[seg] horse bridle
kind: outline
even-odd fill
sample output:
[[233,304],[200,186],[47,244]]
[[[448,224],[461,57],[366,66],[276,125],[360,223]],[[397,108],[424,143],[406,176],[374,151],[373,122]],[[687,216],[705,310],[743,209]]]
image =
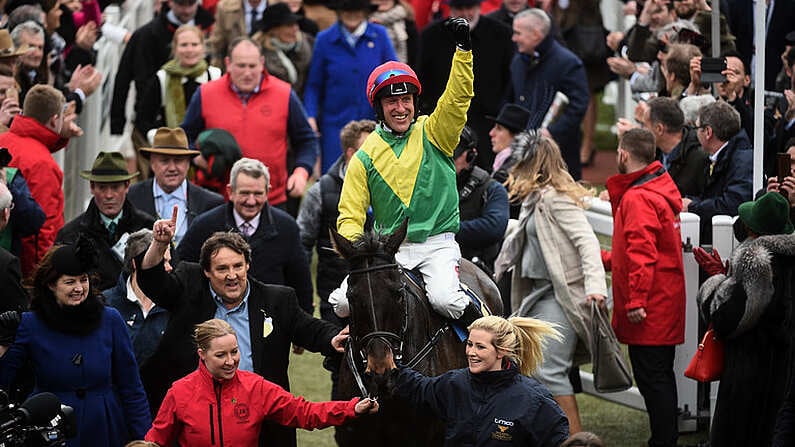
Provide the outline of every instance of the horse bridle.
[[[370,397],[363,382],[353,354],[354,348],[358,351],[360,363],[367,364],[367,357],[364,349],[371,340],[380,339],[392,349],[395,361],[399,362],[402,358],[404,343],[404,339],[408,326],[408,298],[406,294],[407,288],[402,267],[398,264],[393,262],[370,266],[369,261],[365,261],[365,268],[349,270],[349,275],[366,274],[368,289],[368,296],[370,300],[371,318],[373,330],[360,338],[351,335],[348,342],[348,349],[346,349],[346,359],[363,398]],[[387,331],[380,331],[376,320],[372,284],[369,273],[387,269],[397,269],[401,279],[400,293],[404,296],[404,305],[403,320],[400,335]],[[449,328],[449,324],[443,324],[407,364],[408,367],[414,367],[427,356]],[[397,342],[397,350],[393,342]]]

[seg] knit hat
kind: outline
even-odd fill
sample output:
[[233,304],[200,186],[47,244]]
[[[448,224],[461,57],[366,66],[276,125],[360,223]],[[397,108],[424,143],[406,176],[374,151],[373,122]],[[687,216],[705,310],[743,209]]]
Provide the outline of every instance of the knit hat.
[[759,235],[791,234],[795,229],[792,224],[789,217],[790,209],[790,205],[787,199],[782,196],[779,192],[768,192],[755,201],[745,202],[739,205],[738,214],[743,223],[755,233]]

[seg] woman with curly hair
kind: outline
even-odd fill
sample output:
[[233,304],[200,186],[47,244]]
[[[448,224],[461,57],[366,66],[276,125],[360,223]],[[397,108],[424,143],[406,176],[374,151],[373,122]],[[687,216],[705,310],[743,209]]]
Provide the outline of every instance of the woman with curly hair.
[[0,387],[8,389],[20,368],[28,361],[32,364],[35,385],[33,393],[53,392],[63,404],[73,408],[77,427],[77,435],[67,441],[67,446],[120,446],[134,439],[142,439],[151,424],[151,417],[125,323],[117,311],[104,305],[98,290],[93,287],[88,273],[94,265],[93,247],[85,239],[80,239],[73,245],[56,245],[47,252],[33,275],[31,311],[22,314],[15,340],[0,359]]
[[515,142],[514,154],[518,161],[510,173],[507,183],[510,200],[521,205],[519,223],[509,230],[494,267],[498,278],[512,266],[511,301],[515,315],[540,319],[557,325],[562,337],[547,346],[544,360],[536,376],[550,391],[569,419],[571,434],[582,430],[576,400],[568,375],[572,366],[590,362],[589,350],[591,337],[589,320],[591,299],[602,305],[607,293],[599,243],[585,217],[584,208],[590,192],[571,177],[556,142],[538,132],[528,132],[526,136]]

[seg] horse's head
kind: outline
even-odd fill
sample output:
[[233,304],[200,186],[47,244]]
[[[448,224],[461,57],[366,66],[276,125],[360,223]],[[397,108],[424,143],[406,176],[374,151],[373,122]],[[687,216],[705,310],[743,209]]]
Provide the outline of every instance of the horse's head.
[[395,262],[394,256],[406,236],[408,220],[405,220],[395,233],[386,235],[371,231],[364,234],[352,242],[347,240],[332,229],[331,234],[337,252],[344,258],[349,261],[350,267],[347,296],[351,313],[350,320],[351,339],[355,346],[367,360],[368,370],[381,375],[385,370],[388,348],[399,353],[407,323],[406,304],[401,270]]

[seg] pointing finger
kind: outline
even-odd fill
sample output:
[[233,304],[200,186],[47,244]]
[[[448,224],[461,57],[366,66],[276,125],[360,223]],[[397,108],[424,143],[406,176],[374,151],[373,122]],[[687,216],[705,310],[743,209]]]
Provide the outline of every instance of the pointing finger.
[[178,205],[174,205],[171,219],[171,223],[175,225],[176,225],[178,215],[179,207]]

